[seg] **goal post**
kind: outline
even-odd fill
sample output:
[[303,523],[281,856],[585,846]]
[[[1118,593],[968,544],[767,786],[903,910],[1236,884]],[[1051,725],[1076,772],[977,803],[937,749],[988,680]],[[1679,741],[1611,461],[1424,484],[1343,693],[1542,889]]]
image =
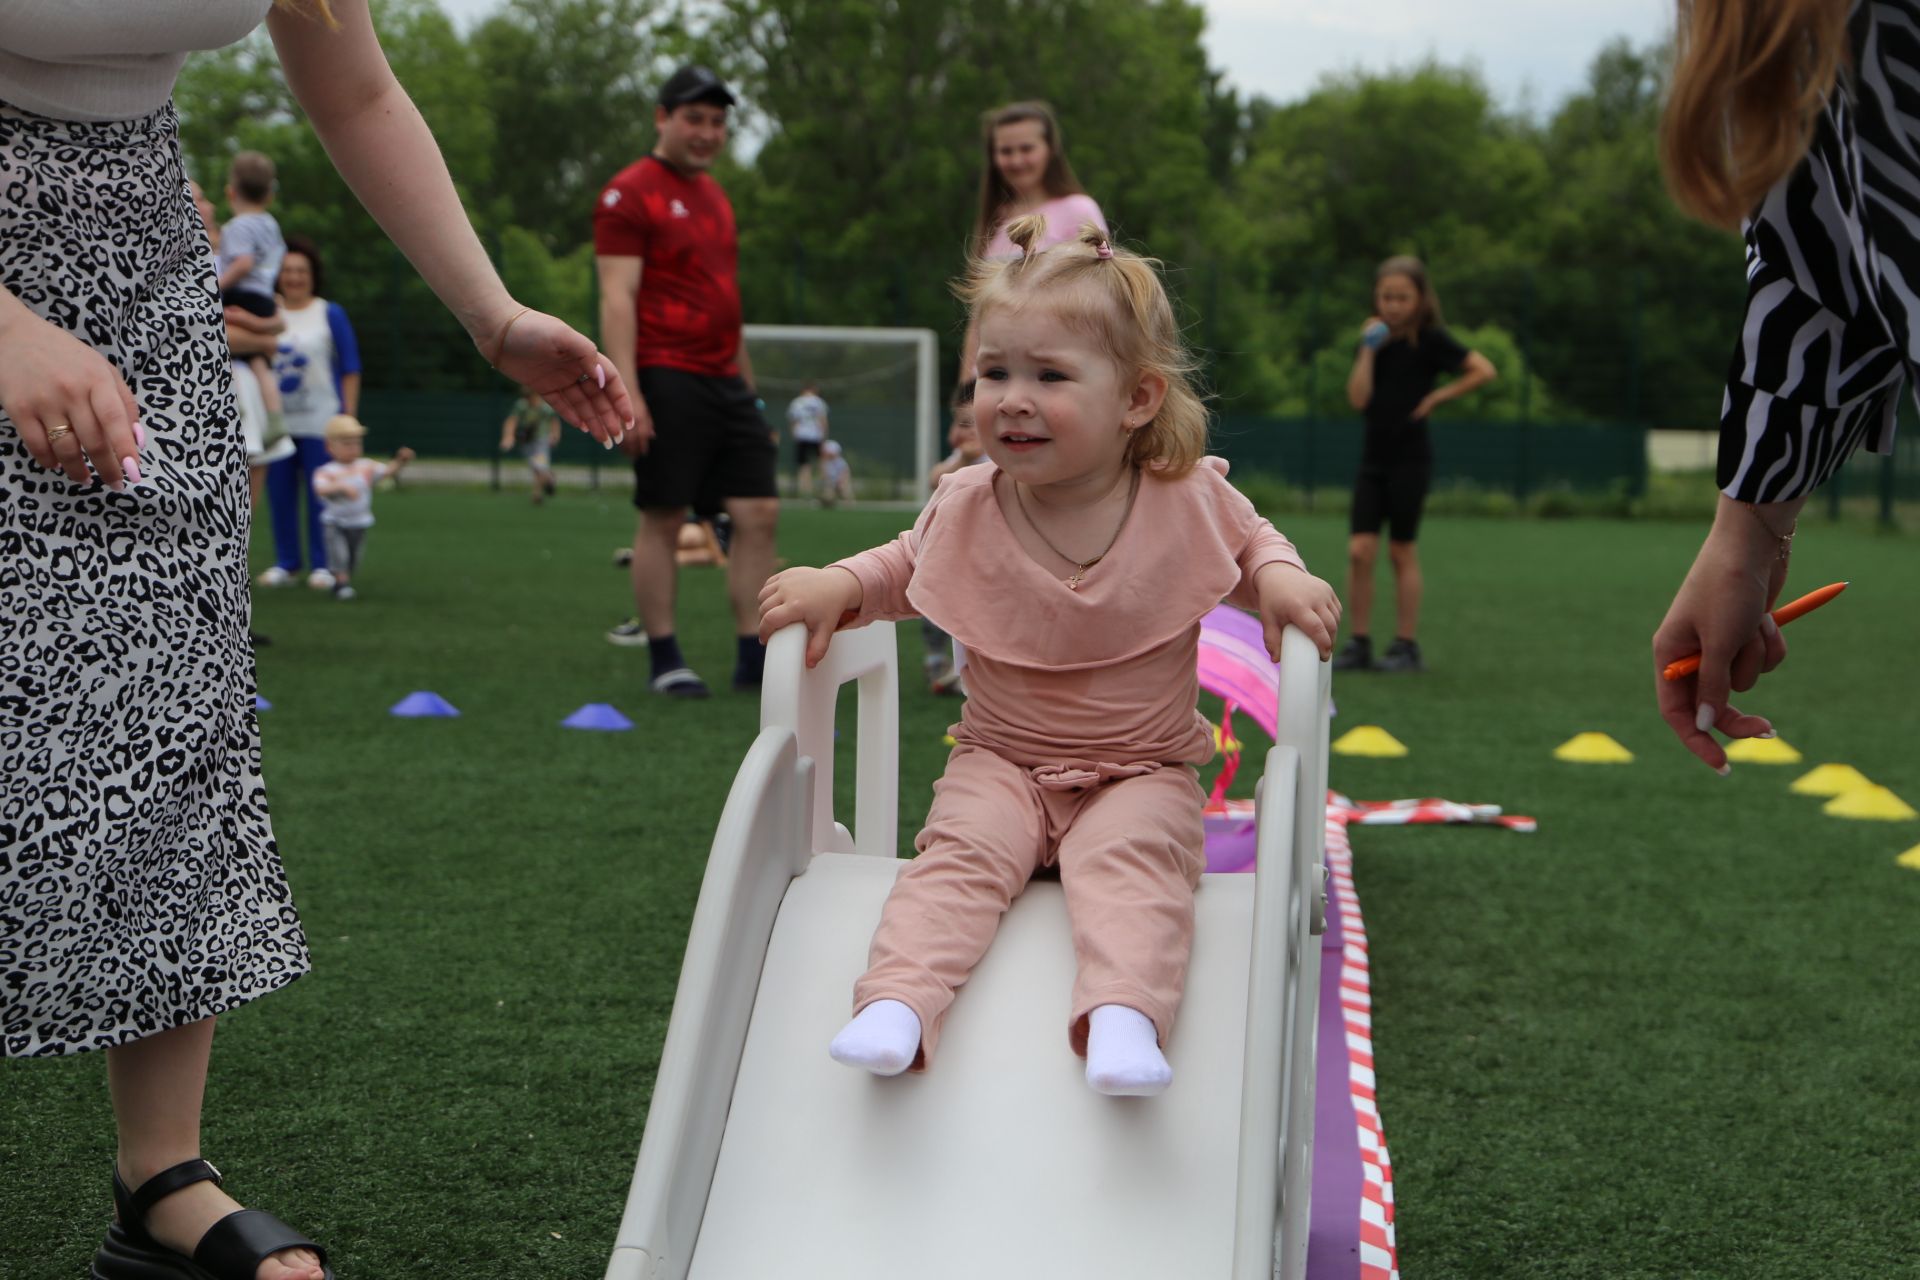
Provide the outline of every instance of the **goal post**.
[[781,434],[780,474],[787,477],[793,470],[791,436],[784,417],[787,405],[809,380],[815,382],[828,407],[829,437],[841,442],[859,495],[927,499],[927,475],[940,452],[942,409],[937,389],[938,341],[932,329],[748,324],[743,331],[759,394],[766,402],[769,421]]

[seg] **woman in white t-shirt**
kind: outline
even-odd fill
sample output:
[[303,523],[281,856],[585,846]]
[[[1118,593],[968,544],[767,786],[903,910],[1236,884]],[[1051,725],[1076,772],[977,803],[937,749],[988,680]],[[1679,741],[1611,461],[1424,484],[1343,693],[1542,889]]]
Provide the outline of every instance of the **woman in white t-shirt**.
[[328,421],[339,414],[358,414],[361,367],[355,334],[343,308],[320,295],[324,269],[316,245],[302,236],[289,237],[279,279],[280,315],[284,323],[274,365],[294,453],[268,466],[267,483],[276,563],[259,576],[261,586],[279,586],[291,582],[303,566],[302,524],[306,534],[305,561],[313,567],[307,583],[322,590],[333,587],[321,517],[323,506],[312,490],[313,474],[329,461],[323,435]]
[[[1067,158],[1056,119],[1047,103],[1027,101],[1009,104],[986,114],[983,120],[984,159],[979,203],[970,248],[975,255],[991,260],[1017,257],[1021,252],[1006,235],[1006,229],[1016,218],[1036,213],[1046,218],[1046,228],[1036,247],[1042,249],[1075,238],[1086,222],[1107,231],[1107,224],[1099,205],[1081,186]],[[964,343],[958,382],[973,379],[974,334],[970,324]]]

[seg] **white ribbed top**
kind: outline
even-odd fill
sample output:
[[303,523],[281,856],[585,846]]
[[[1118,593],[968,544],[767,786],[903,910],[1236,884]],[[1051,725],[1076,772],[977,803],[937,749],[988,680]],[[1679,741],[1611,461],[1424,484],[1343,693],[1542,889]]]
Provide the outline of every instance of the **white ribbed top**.
[[226,47],[248,35],[263,20],[273,0],[0,0],[0,102],[42,115],[76,121],[127,120],[145,116],[165,104],[188,52]]

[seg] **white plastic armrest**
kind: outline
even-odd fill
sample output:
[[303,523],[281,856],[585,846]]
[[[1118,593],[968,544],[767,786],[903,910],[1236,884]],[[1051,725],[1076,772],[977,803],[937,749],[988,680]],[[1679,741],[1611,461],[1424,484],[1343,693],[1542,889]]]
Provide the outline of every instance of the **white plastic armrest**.
[[[824,658],[810,671],[805,666],[805,627],[794,623],[775,634],[768,647],[762,693],[761,728],[784,727],[794,732],[801,758],[813,762],[814,801],[811,852],[853,852],[889,858],[898,857],[898,662],[895,626],[887,621],[835,633]],[[851,834],[834,816],[835,707],[841,685],[857,683],[857,743],[854,829]]]

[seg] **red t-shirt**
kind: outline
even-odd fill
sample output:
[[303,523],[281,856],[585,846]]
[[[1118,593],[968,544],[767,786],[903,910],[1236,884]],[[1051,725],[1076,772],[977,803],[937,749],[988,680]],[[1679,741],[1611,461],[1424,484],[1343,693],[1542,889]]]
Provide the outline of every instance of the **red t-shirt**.
[[643,263],[637,307],[636,367],[664,366],[710,376],[735,376],[741,337],[742,311],[737,279],[738,241],[732,208],[721,186],[705,172],[688,177],[650,154],[621,171],[602,190],[594,216],[595,249],[599,255],[639,257]]

